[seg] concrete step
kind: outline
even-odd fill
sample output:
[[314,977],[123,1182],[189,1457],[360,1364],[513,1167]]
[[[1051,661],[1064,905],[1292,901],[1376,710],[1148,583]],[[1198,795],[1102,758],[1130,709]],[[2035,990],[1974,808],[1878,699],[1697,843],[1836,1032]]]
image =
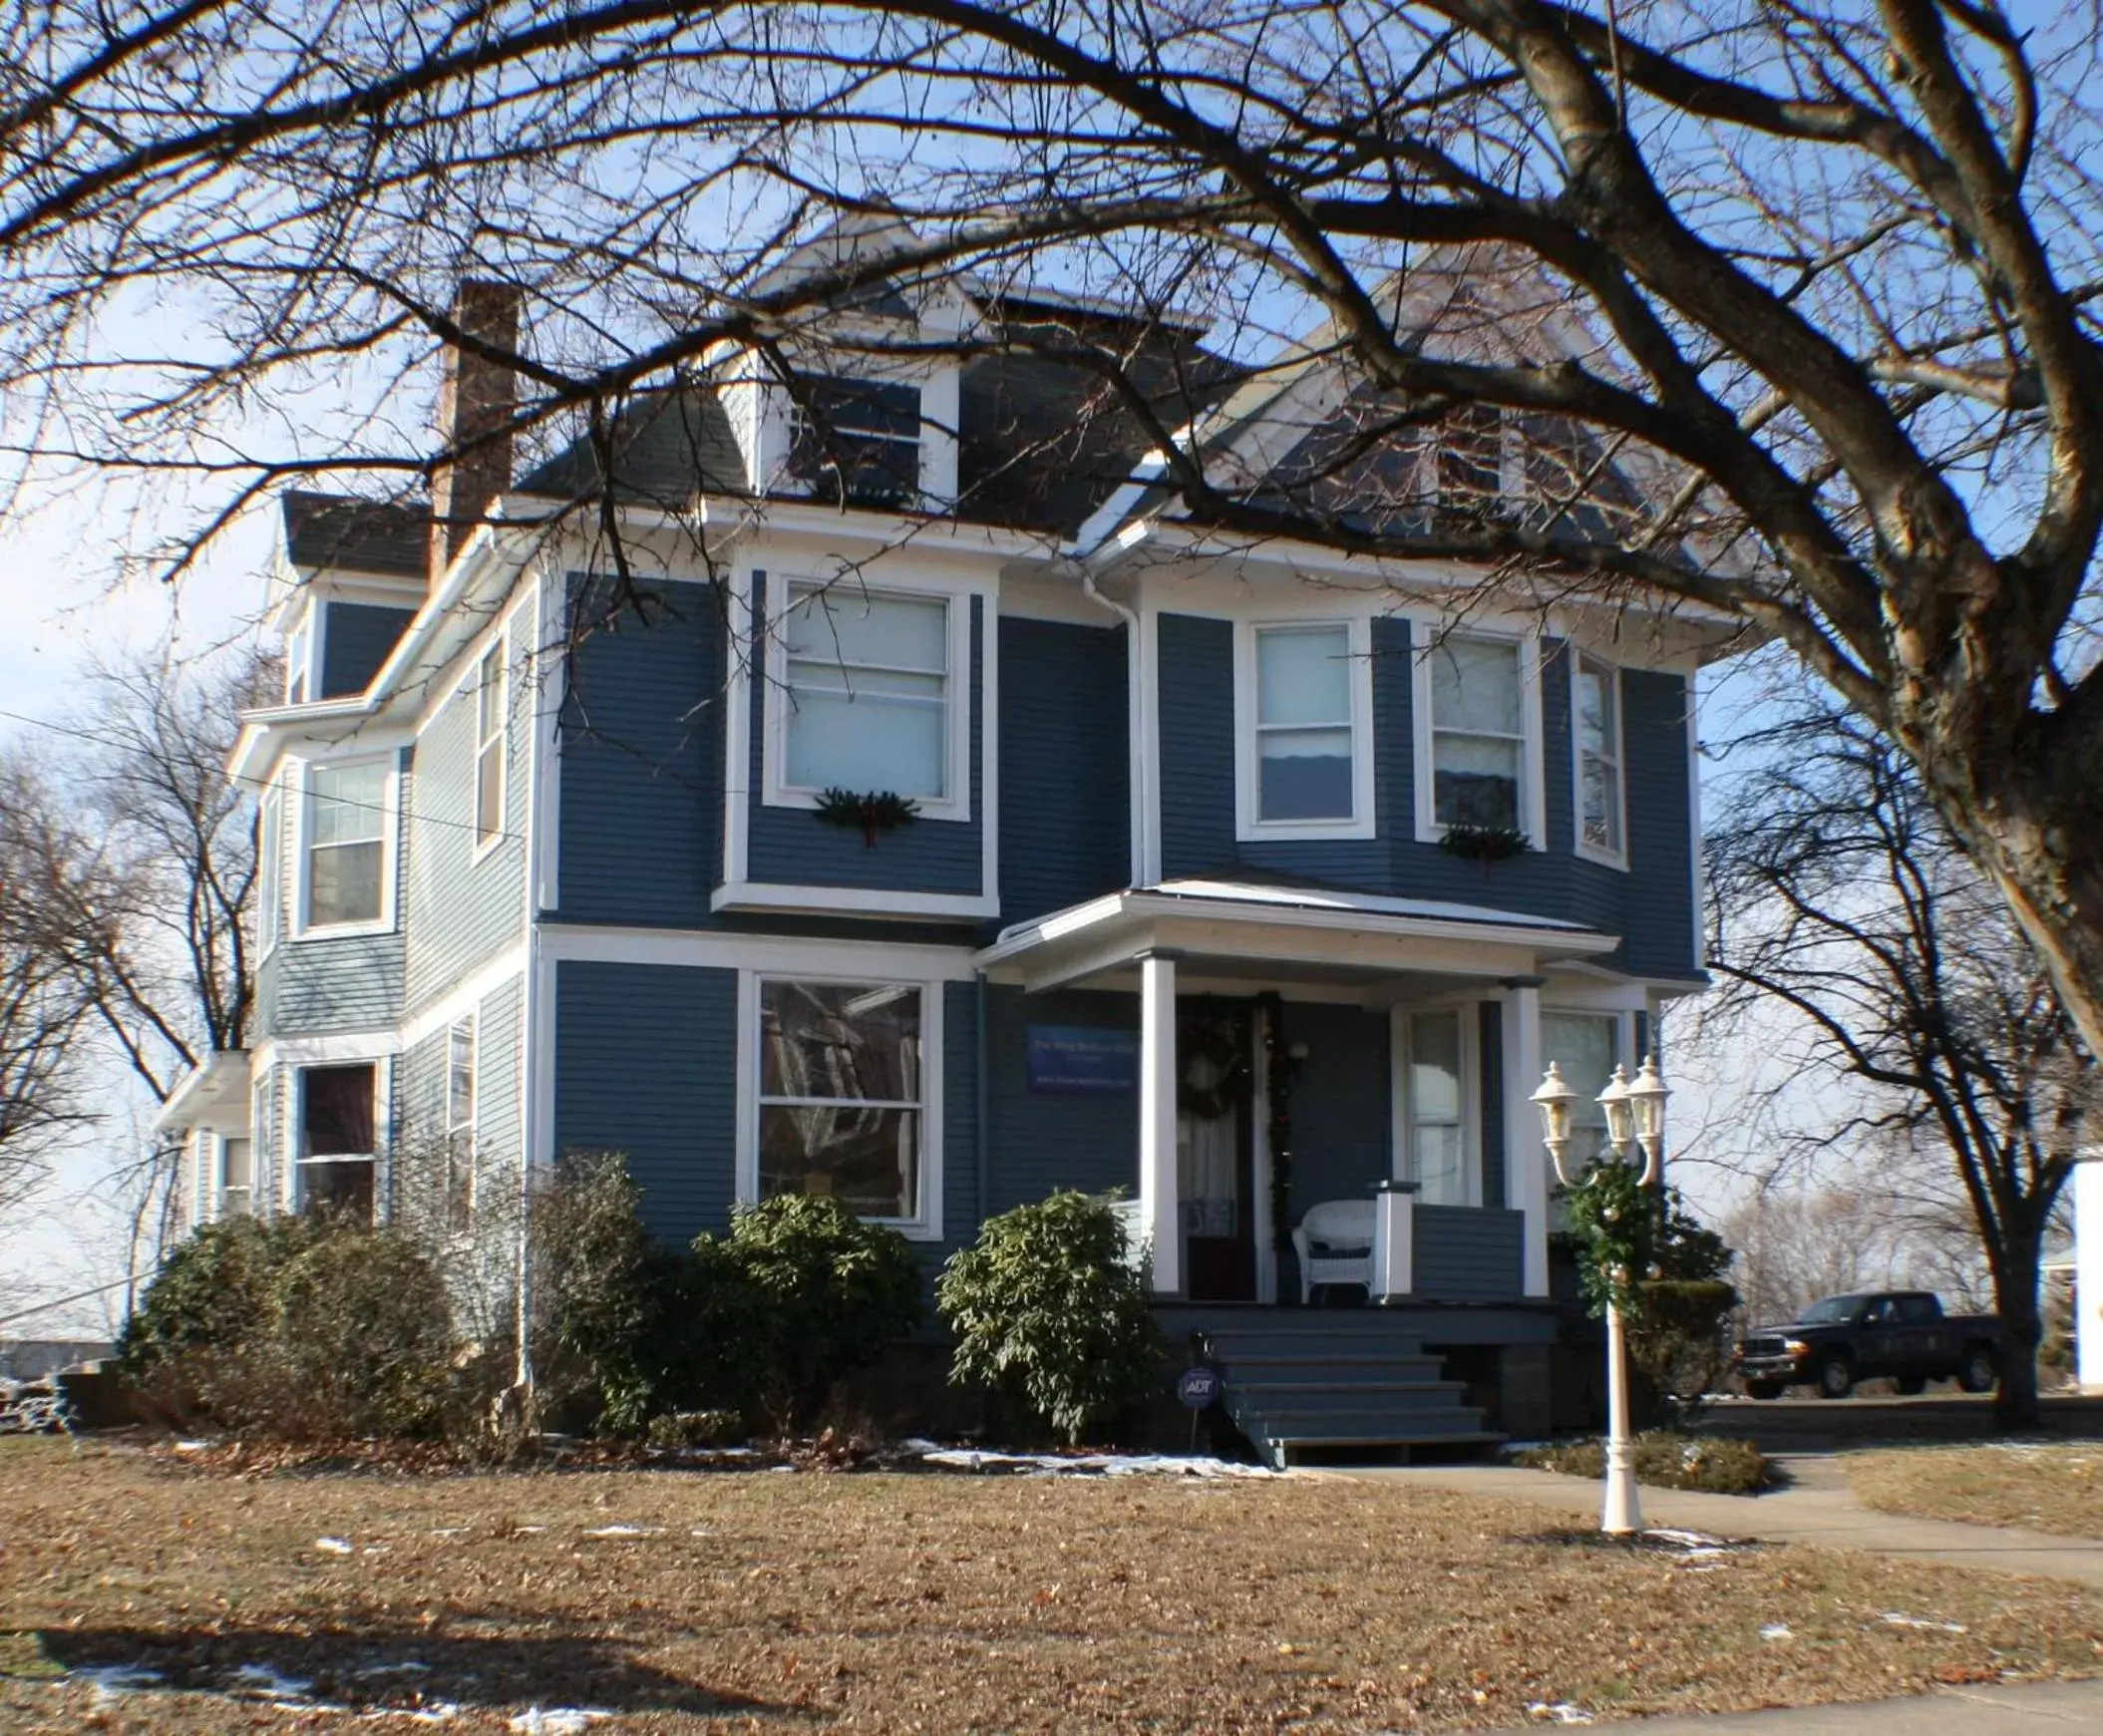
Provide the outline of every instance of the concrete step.
[[1228,1393],[1260,1409],[1338,1402],[1404,1402],[1419,1398],[1446,1404],[1467,1390],[1464,1382],[1441,1379],[1386,1378],[1367,1380],[1258,1380],[1239,1370],[1228,1383]]
[[1374,1353],[1321,1353],[1301,1355],[1223,1353],[1216,1350],[1212,1357],[1221,1368],[1231,1370],[1233,1379],[1255,1386],[1296,1381],[1314,1381],[1343,1383],[1385,1380],[1437,1380],[1444,1375],[1444,1359],[1420,1353],[1393,1355]]
[[1345,1432],[1369,1439],[1431,1439],[1483,1432],[1484,1416],[1478,1408],[1453,1405],[1421,1406],[1371,1404],[1359,1406],[1295,1406],[1267,1408],[1260,1413],[1260,1426],[1268,1437],[1325,1435]]

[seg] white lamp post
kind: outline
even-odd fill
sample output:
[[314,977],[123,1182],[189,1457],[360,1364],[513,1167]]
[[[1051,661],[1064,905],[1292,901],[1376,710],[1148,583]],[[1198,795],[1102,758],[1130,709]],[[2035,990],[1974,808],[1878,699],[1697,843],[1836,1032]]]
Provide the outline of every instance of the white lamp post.
[[[1610,1300],[1606,1309],[1608,1377],[1608,1430],[1601,1528],[1608,1535],[1627,1536],[1643,1529],[1633,1464],[1628,1414],[1624,1324],[1618,1305]],[[1605,1116],[1607,1141],[1616,1163],[1626,1161],[1630,1144],[1638,1145],[1643,1156],[1641,1184],[1654,1185],[1660,1177],[1665,1103],[1669,1095],[1652,1057],[1646,1057],[1632,1082],[1618,1065],[1597,1101]],[[1572,1107],[1578,1097],[1552,1059],[1541,1087],[1532,1096],[1542,1114],[1544,1143],[1565,1187],[1579,1185],[1566,1170]],[[1625,1271],[1611,1274],[1616,1285],[1628,1280]]]

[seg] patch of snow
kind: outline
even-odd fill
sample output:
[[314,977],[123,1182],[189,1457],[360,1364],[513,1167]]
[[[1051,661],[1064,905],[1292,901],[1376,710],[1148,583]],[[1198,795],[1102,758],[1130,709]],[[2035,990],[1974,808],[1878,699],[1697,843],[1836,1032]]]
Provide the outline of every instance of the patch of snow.
[[419,1672],[427,1672],[432,1666],[419,1660],[404,1660],[379,1663],[363,1666],[352,1672],[360,1678]]
[[1570,1702],[1534,1702],[1529,1705],[1529,1715],[1536,1720],[1564,1725],[1588,1725],[1594,1722],[1593,1714]]
[[653,1529],[623,1524],[616,1524],[584,1532],[580,1535],[588,1539],[629,1539],[657,1535]]
[[312,1681],[283,1676],[268,1665],[248,1664],[239,1667],[232,1672],[233,1679],[243,1690],[274,1701],[301,1700],[310,1693]]
[[1882,1617],[1883,1623],[1895,1627],[1936,1631],[1958,1634],[1966,1633],[1967,1629],[1963,1624],[1913,1616],[1898,1612],[1885,1612]]
[[364,1721],[378,1721],[397,1719],[423,1724],[437,1724],[448,1723],[462,1714],[463,1708],[456,1702],[442,1701],[420,1707],[406,1708],[383,1707],[370,1710],[364,1714]]
[[589,1708],[549,1708],[544,1710],[536,1705],[511,1719],[507,1728],[517,1736],[582,1736],[592,1724],[612,1718],[615,1714],[609,1711]]
[[211,1443],[205,1440],[179,1440],[174,1443],[173,1450],[180,1455],[208,1450]]
[[1763,1625],[1759,1630],[1760,1639],[1768,1641],[1781,1641],[1795,1638],[1793,1632],[1785,1623],[1775,1622]]
[[88,1683],[94,1690],[97,1705],[104,1704],[129,1694],[164,1685],[165,1679],[161,1672],[136,1666],[118,1665],[80,1667],[68,1671],[68,1677]]
[[318,1552],[333,1556],[351,1556],[354,1552],[353,1546],[345,1539],[324,1536],[316,1540],[314,1547]]
[[1640,1535],[1644,1542],[1664,1547],[1675,1552],[1681,1560],[1689,1562],[1712,1561],[1756,1548],[1753,1543],[1743,1540],[1730,1540],[1692,1531],[1669,1528],[1650,1528]]
[[1002,1471],[1044,1476],[1102,1476],[1169,1475],[1203,1479],[1241,1478],[1269,1480],[1285,1474],[1261,1466],[1236,1463],[1209,1457],[1103,1454],[1068,1456],[1049,1454],[1012,1454],[985,1450],[936,1448],[919,1452],[923,1463],[974,1472]]

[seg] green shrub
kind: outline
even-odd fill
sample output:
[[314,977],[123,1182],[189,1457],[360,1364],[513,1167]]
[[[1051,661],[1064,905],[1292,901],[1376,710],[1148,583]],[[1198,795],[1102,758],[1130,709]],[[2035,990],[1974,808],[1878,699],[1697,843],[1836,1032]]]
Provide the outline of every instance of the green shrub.
[[732,1387],[784,1426],[810,1418],[840,1377],[874,1363],[889,1343],[911,1329],[921,1314],[919,1264],[909,1244],[894,1228],[866,1222],[833,1198],[780,1196],[755,1206],[737,1208],[726,1237],[705,1233],[695,1239],[689,1292],[696,1309],[712,1321],[718,1343],[742,1346],[743,1354],[728,1368],[719,1360],[708,1371],[712,1385]]
[[[1632,1443],[1636,1481],[1654,1487],[1749,1496],[1766,1487],[1770,1479],[1770,1463],[1753,1443],[1734,1439],[1701,1437],[1660,1431],[1638,1434]],[[1520,1465],[1600,1481],[1604,1475],[1604,1443],[1598,1439],[1533,1448],[1514,1456]]]
[[265,1220],[239,1219],[202,1227],[172,1254],[124,1332],[122,1356],[128,1372],[171,1412],[225,1427],[295,1439],[437,1434],[445,1427],[456,1384],[456,1339],[444,1280],[412,1236],[404,1232],[322,1217],[282,1216]]
[[734,1445],[743,1441],[747,1434],[742,1415],[738,1410],[717,1408],[659,1414],[651,1419],[646,1430],[646,1438],[650,1445],[661,1449],[712,1448]]
[[183,1351],[229,1352],[264,1334],[271,1318],[272,1292],[278,1274],[286,1264],[313,1246],[328,1230],[325,1221],[310,1216],[242,1217],[204,1224],[172,1251],[119,1335],[119,1359],[126,1373],[140,1381]]
[[1163,1350],[1140,1275],[1126,1260],[1124,1230],[1111,1200],[1061,1190],[1039,1204],[1019,1207],[984,1221],[976,1244],[951,1256],[936,1285],[937,1308],[958,1339],[950,1379],[957,1384],[980,1382],[1010,1394],[1070,1443],[1104,1427],[1158,1383]]

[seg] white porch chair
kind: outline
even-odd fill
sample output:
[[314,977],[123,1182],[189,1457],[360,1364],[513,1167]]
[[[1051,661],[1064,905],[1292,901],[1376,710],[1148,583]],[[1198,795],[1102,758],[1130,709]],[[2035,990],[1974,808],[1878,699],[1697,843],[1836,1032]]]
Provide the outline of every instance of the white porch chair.
[[1290,1234],[1297,1256],[1304,1306],[1317,1285],[1352,1283],[1371,1288],[1376,1203],[1370,1199],[1323,1202],[1309,1207]]

